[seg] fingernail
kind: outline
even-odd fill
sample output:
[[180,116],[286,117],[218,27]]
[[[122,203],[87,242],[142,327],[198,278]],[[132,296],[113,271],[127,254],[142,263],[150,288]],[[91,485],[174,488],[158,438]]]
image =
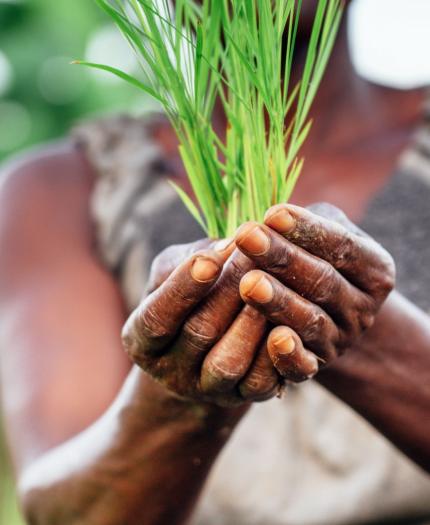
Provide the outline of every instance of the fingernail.
[[252,224],[246,224],[240,227],[236,234],[236,244],[252,255],[262,255],[267,252],[270,246],[270,240],[268,236],[260,226],[250,223]]
[[281,208],[280,210],[274,211],[269,210],[266,215],[264,220],[265,224],[269,226],[281,234],[288,233],[292,232],[296,226],[296,222],[293,216],[285,209]]
[[288,355],[294,352],[296,345],[296,344],[293,337],[291,336],[280,336],[275,339],[272,342],[278,352],[283,355]]
[[191,274],[194,280],[201,282],[208,282],[214,279],[218,275],[220,268],[218,264],[214,261],[208,258],[202,257],[197,257],[194,261],[191,268]]
[[214,249],[216,251],[222,254],[231,251],[234,247],[234,239],[232,238],[227,238],[219,241],[215,244]]
[[273,288],[271,283],[268,278],[260,274],[262,273],[257,271],[255,272],[250,272],[243,277],[240,286],[241,294],[250,299],[256,302],[263,304],[270,302],[273,297]]

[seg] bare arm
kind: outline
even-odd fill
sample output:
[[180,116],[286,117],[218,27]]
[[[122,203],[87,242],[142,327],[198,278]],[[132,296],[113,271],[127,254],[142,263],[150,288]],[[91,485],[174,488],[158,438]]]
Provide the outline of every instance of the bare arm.
[[241,414],[240,410],[227,411],[211,405],[191,404],[173,397],[136,367],[131,373],[113,405],[93,425],[70,440],[41,456],[26,469],[21,477],[20,488],[28,520],[32,524],[100,524],[105,525],[130,524],[180,524],[186,521],[194,506],[213,461],[231,433]]
[[374,325],[359,342],[346,352],[344,356],[321,373],[318,377],[319,381],[358,412],[414,461],[430,472],[430,319],[426,314],[396,292],[392,292],[377,317]]
[[[4,406],[9,438],[18,473],[22,502],[29,522],[42,525],[51,523],[146,524],[183,523],[191,512],[212,463],[246,408],[242,398],[240,408],[221,408],[200,398],[186,400],[173,395],[136,367],[130,373],[124,386],[117,395],[129,367],[120,340],[121,328],[125,318],[118,289],[92,253],[91,225],[88,214],[91,174],[83,159],[69,145],[11,167],[5,175],[0,191],[0,281],[0,309],[1,365]],[[209,276],[206,256],[196,265],[196,258],[188,260],[182,270],[179,291],[188,282],[191,296],[177,304],[177,326],[165,326],[174,334],[188,315],[191,301],[198,302],[210,288],[222,269],[222,256],[210,251],[216,272]],[[261,385],[249,382],[249,396],[264,397],[275,394],[278,378],[272,367]],[[248,339],[249,350],[245,367],[240,365],[230,390],[247,372],[261,338],[261,332]],[[246,328],[242,321],[256,323],[244,313],[229,337],[233,344]],[[173,360],[165,371],[165,382],[177,383],[178,369]],[[192,385],[197,375],[179,370],[183,386]],[[191,347],[183,346],[185,355],[199,344],[190,324]],[[176,285],[171,278],[164,292],[169,298]],[[236,281],[232,302],[241,303]],[[171,319],[169,308],[161,321]],[[213,325],[210,316],[205,320],[208,328]],[[227,392],[220,395],[234,398]]]
[[92,254],[93,238],[88,206],[92,175],[84,160],[67,144],[34,154],[5,167],[2,172],[0,190],[0,315],[2,394],[7,420],[7,427],[17,466],[21,467],[32,461],[38,454],[80,431],[99,417],[114,398],[129,368],[121,350],[119,334],[124,314],[119,294],[112,280]]

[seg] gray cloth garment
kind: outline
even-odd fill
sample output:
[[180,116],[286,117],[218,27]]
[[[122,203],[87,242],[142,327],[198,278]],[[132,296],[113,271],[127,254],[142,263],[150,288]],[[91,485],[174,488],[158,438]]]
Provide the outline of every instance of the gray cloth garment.
[[[406,153],[402,160],[400,169],[392,178],[389,183],[375,198],[371,203],[367,211],[366,217],[360,226],[382,244],[392,255],[396,263],[397,285],[398,290],[417,305],[430,314],[430,130],[429,132],[429,146],[427,158],[417,151]],[[426,164],[428,169],[421,171]]]
[[[214,466],[193,519],[193,525],[329,525],[359,523],[401,523],[426,523],[426,517],[430,518],[430,479],[349,408],[313,381],[290,389],[284,398],[254,405],[237,429]],[[97,227],[100,256],[117,277],[130,308],[137,304],[143,292],[151,260],[158,251],[169,244],[189,242],[203,236],[163,177],[168,172],[161,157],[161,152],[151,137],[151,119],[135,119],[121,117],[85,124],[76,130],[75,136],[85,149],[98,174],[92,202],[94,219]],[[370,206],[363,228],[383,243],[395,255],[399,277],[398,288],[425,310],[430,311],[430,231],[428,226],[430,217],[430,166],[415,151],[403,159],[402,168]]]

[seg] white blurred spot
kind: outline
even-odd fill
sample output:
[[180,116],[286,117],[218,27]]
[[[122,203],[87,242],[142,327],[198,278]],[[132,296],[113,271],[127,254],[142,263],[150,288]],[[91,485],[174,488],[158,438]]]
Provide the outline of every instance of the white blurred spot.
[[[122,70],[129,74],[131,74],[137,70],[138,63],[134,53],[118,29],[113,24],[99,29],[92,35],[87,45],[85,56],[86,61],[98,63],[111,66]],[[110,73],[91,69],[91,73],[98,79],[103,82],[123,82]]]
[[5,54],[0,51],[0,96],[7,92],[12,83],[12,68],[10,63]]
[[70,59],[65,57],[58,56],[47,59],[42,65],[39,73],[38,82],[39,89],[45,100],[52,104],[68,104],[76,100],[85,91],[87,77],[81,67],[70,64]]
[[0,129],[0,151],[9,151],[21,146],[26,140],[31,130],[31,118],[29,112],[23,105],[13,101],[0,101],[0,120],[1,124]]
[[348,29],[349,43],[352,62],[358,74],[369,81],[386,86],[401,89],[410,89],[430,85],[430,0],[354,0],[350,7],[348,17]]

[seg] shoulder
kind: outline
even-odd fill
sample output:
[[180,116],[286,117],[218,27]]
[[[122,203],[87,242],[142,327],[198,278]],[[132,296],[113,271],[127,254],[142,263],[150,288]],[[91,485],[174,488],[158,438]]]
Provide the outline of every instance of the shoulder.
[[0,169],[0,239],[5,242],[5,235],[9,246],[14,245],[13,239],[21,238],[32,245],[36,239],[40,244],[52,233],[61,231],[64,237],[71,236],[80,237],[82,242],[89,240],[90,226],[88,203],[93,179],[92,170],[79,149],[70,142],[63,142],[42,147],[25,153],[6,162]]
[[45,147],[25,153],[9,161],[0,168],[0,278],[1,302],[9,297],[14,297],[21,290],[33,289],[43,284],[64,281],[64,276],[94,268],[94,272],[101,272],[93,247],[93,239],[94,233],[89,211],[89,201],[92,183],[92,173],[84,158],[72,144],[66,142]]

